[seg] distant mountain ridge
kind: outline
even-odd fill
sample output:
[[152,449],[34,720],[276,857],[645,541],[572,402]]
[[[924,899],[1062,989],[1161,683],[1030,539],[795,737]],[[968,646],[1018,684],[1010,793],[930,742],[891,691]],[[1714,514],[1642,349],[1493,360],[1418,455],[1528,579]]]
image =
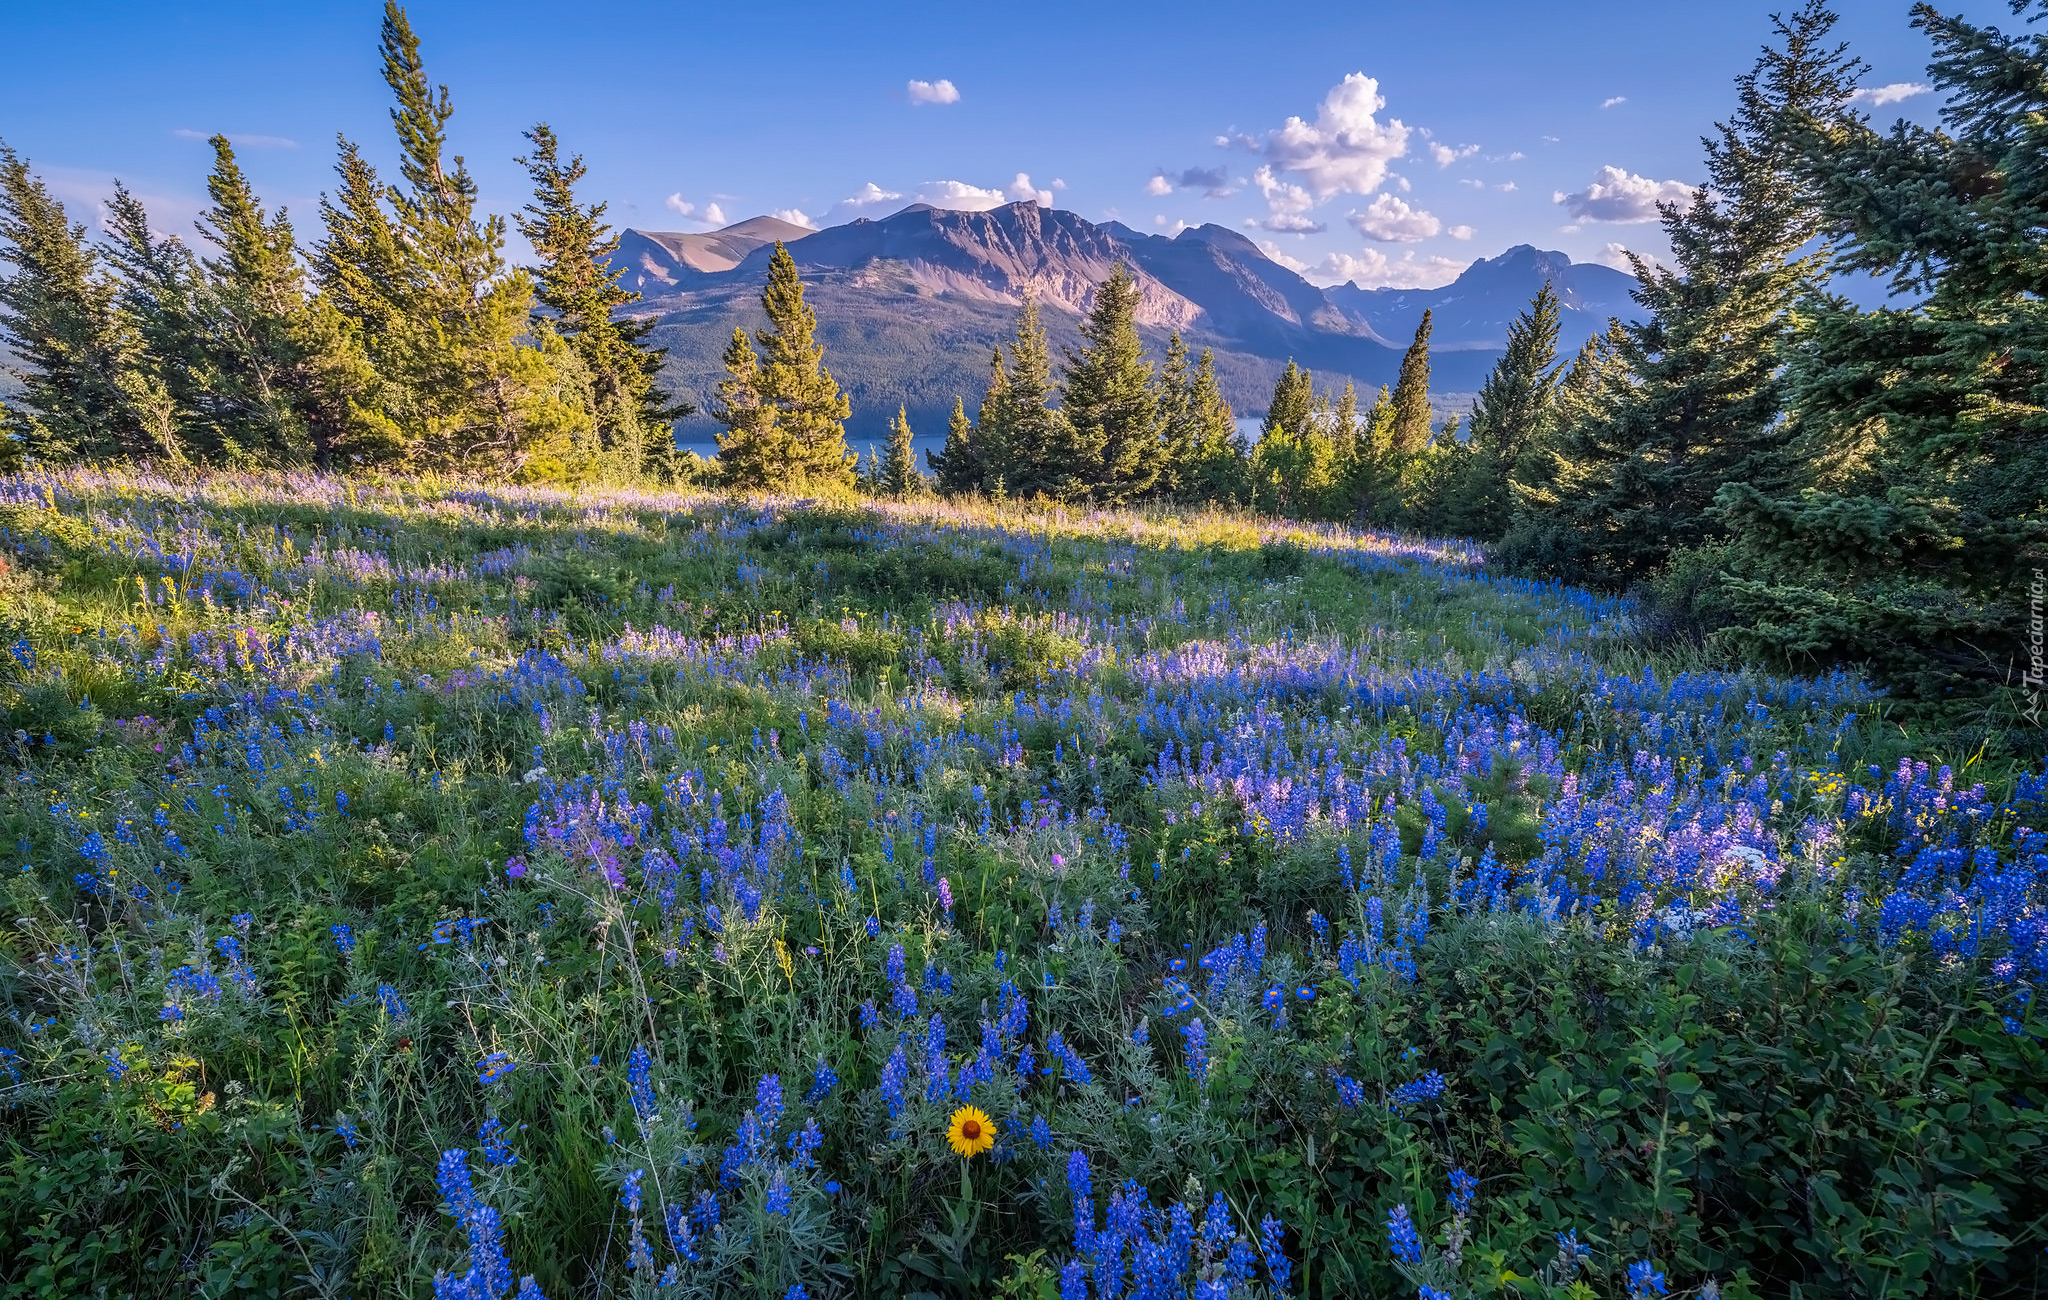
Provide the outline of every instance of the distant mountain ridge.
[[762,324],[757,298],[774,240],[782,239],[804,276],[833,372],[854,401],[849,429],[857,439],[876,436],[901,404],[921,432],[936,433],[957,394],[973,409],[983,392],[990,350],[1007,336],[1025,294],[1036,295],[1056,344],[1075,341],[1074,323],[1118,259],[1128,264],[1140,290],[1138,321],[1156,362],[1169,330],[1215,352],[1227,395],[1239,412],[1263,411],[1276,376],[1290,358],[1316,371],[1319,386],[1353,381],[1369,392],[1392,379],[1423,310],[1433,310],[1433,387],[1441,393],[1475,391],[1504,346],[1507,326],[1548,278],[1565,302],[1559,350],[1574,349],[1612,316],[1632,313],[1631,276],[1525,245],[1474,263],[1453,284],[1426,290],[1319,288],[1270,258],[1241,233],[1212,224],[1159,236],[1025,201],[974,213],[914,204],[893,214],[816,231],[761,217],[703,235],[625,230],[615,260],[625,285],[645,297],[635,311],[660,317],[653,339],[670,350],[669,381],[703,407],[722,373],[718,358],[734,327]]

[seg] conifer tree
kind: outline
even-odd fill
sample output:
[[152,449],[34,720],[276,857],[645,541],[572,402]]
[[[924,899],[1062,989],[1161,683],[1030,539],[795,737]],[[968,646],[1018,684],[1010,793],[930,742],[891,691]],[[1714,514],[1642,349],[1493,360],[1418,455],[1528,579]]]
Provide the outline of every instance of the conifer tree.
[[1569,463],[1552,483],[1558,517],[1579,534],[1572,546],[1548,546],[1553,563],[1575,554],[1574,567],[1546,569],[1550,575],[1619,589],[1659,572],[1676,549],[1706,544],[1722,532],[1711,505],[1723,484],[1747,483],[1768,494],[1789,491],[1804,470],[1783,421],[1779,356],[1796,302],[1823,274],[1826,251],[1800,252],[1820,227],[1810,190],[1789,173],[1777,123],[1801,115],[1835,116],[1844,111],[1861,65],[1825,39],[1835,17],[1816,1],[1777,25],[1783,48],[1768,49],[1739,84],[1739,111],[1706,141],[1708,180],[1686,204],[1661,207],[1676,266],[1658,266],[1631,256],[1646,317],[1613,337],[1610,355],[1620,371],[1602,366],[1602,400],[1589,416],[1563,432],[1557,447]]
[[721,479],[729,486],[745,490],[780,489],[788,483],[792,452],[787,434],[781,429],[778,409],[764,392],[760,359],[744,328],[736,328],[722,359],[728,377],[719,384],[710,414],[726,429],[718,438],[717,466]]
[[1352,452],[1342,488],[1350,519],[1367,526],[1395,526],[1403,523],[1402,474],[1407,458],[1398,457],[1393,450],[1393,432],[1396,410],[1389,388],[1382,386],[1373,402],[1359,422],[1352,438]]
[[[1781,139],[1795,149],[1795,175],[1816,194],[1825,226],[1844,241],[1843,264],[1884,275],[1916,304],[1865,311],[1838,297],[1805,303],[1790,356],[1788,389],[1803,450],[1826,449],[1829,476],[1799,494],[1736,481],[1722,488],[1717,505],[1736,535],[1722,557],[1734,622],[1713,638],[1728,651],[1803,667],[1857,663],[1903,694],[1946,705],[2005,697],[2042,735],[2039,643],[2028,646],[2026,594],[2048,562],[2048,312],[2043,306],[2041,272],[2048,252],[2048,40],[2009,35],[1919,6],[1913,20],[1934,43],[1930,75],[1945,106],[1940,132],[1904,126],[1880,136],[1860,116],[1829,100],[1785,105]],[[2030,19],[2048,19],[2048,2],[2032,0]],[[2009,714],[1990,718],[1995,728],[2020,722]]]
[[447,89],[429,86],[417,39],[396,0],[386,0],[382,37],[383,74],[397,102],[390,113],[400,146],[402,186],[382,186],[351,144],[343,140],[339,198],[322,203],[329,227],[316,262],[323,288],[359,333],[382,380],[367,423],[394,440],[407,463],[417,467],[499,475],[577,477],[586,472],[596,448],[591,384],[581,361],[549,323],[532,321],[533,282],[523,270],[506,268],[502,255],[505,221],[476,214],[477,189],[460,156],[446,157],[446,124],[454,111]]
[[1248,448],[1236,425],[1235,415],[1221,392],[1210,349],[1204,348],[1194,369],[1187,399],[1191,447],[1180,495],[1185,500],[1238,505],[1248,500]]
[[1337,444],[1332,435],[1333,420],[1328,397],[1314,393],[1312,374],[1291,361],[1278,379],[1258,444],[1252,449],[1249,467],[1253,505],[1259,510],[1283,515],[1315,516],[1329,507],[1337,494],[1338,470]]
[[155,443],[135,415],[121,381],[138,344],[117,303],[118,286],[103,270],[82,224],[72,222],[44,184],[12,148],[0,141],[0,261],[12,269],[0,279],[0,339],[19,359],[21,387],[7,408],[8,434],[32,455],[83,458],[172,453],[172,449]]
[[943,450],[925,453],[937,487],[943,493],[960,494],[981,491],[985,474],[977,443],[977,432],[965,413],[963,399],[956,397]]
[[1166,354],[1154,387],[1160,431],[1159,473],[1154,485],[1154,493],[1169,498],[1184,497],[1198,435],[1195,421],[1193,360],[1178,330],[1171,334]]
[[991,388],[990,409],[984,416],[983,429],[993,421],[1000,434],[990,441],[990,466],[1006,494],[1019,497],[1042,495],[1064,500],[1086,489],[1085,473],[1099,462],[1099,450],[1076,437],[1063,412],[1050,405],[1055,392],[1046,333],[1040,321],[1035,297],[1027,296],[1019,318],[1000,392]]
[[1128,270],[1120,260],[1100,286],[1080,327],[1083,347],[1067,350],[1060,405],[1078,448],[1093,450],[1099,458],[1093,465],[1077,463],[1072,468],[1076,477],[1091,480],[1081,487],[1097,500],[1120,504],[1148,493],[1159,478],[1163,451],[1159,405],[1134,319],[1141,292]]
[[1447,488],[1443,523],[1450,532],[1489,541],[1499,540],[1507,530],[1512,509],[1510,482],[1517,463],[1542,433],[1551,416],[1554,392],[1560,373],[1555,361],[1560,305],[1548,282],[1509,328],[1507,348],[1483,387],[1471,418],[1467,450]]
[[762,399],[775,409],[775,424],[787,459],[774,486],[800,483],[818,485],[851,484],[856,461],[845,445],[843,422],[850,414],[850,404],[824,365],[822,346],[815,340],[816,316],[804,299],[804,288],[793,259],[781,242],[776,241],[761,301],[769,319],[769,328],[756,332],[761,354],[759,386]]
[[[900,499],[915,495],[924,485],[923,475],[916,468],[913,434],[907,418],[907,410],[900,405],[898,415],[891,421],[889,442],[880,470],[881,491]],[[964,413],[956,399],[956,410],[964,421]]]
[[1428,445],[1431,433],[1429,344],[1433,326],[1431,310],[1426,310],[1413,339],[1402,360],[1393,392],[1394,421],[1392,430],[1393,450],[1399,457],[1411,457],[1419,453]]
[[655,322],[618,318],[619,309],[642,297],[618,285],[625,268],[609,265],[620,240],[603,221],[608,204],[582,205],[575,190],[588,171],[580,155],[563,160],[558,138],[545,122],[525,134],[534,149],[521,160],[534,184],[534,198],[514,220],[541,260],[534,297],[581,360],[591,386],[599,442],[608,463],[617,472],[631,478],[651,469],[673,478],[674,421],[694,412],[692,405],[670,400],[657,382],[664,351],[640,344]]
[[155,233],[141,201],[116,179],[104,220],[109,239],[100,251],[119,282],[116,304],[132,342],[116,379],[131,417],[143,432],[145,443],[170,461],[216,458],[221,450],[217,427],[205,418],[204,403],[220,377],[213,372],[206,349],[208,287],[197,259],[181,240]]

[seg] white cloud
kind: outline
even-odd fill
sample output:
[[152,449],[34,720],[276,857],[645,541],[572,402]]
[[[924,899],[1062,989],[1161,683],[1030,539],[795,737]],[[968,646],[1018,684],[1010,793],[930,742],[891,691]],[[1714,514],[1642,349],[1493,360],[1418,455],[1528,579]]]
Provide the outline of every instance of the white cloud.
[[1404,193],[1412,192],[1412,184],[1406,176],[1397,174],[1390,174],[1390,179],[1395,188]]
[[1163,197],[1177,189],[1201,189],[1205,198],[1223,198],[1236,194],[1241,187],[1231,181],[1227,168],[1221,167],[1209,168],[1189,167],[1176,174],[1162,168],[1147,182],[1146,193]]
[[1431,213],[1411,206],[1403,200],[1382,192],[1365,210],[1348,213],[1347,221],[1366,238],[1381,242],[1417,242],[1435,236],[1441,230],[1442,222]]
[[913,79],[907,82],[907,95],[913,106],[929,104],[946,105],[960,102],[960,92],[950,80],[925,81]]
[[869,181],[860,190],[836,203],[827,213],[824,219],[825,224],[839,224],[868,214],[867,210],[880,205],[896,203],[904,198],[901,193],[884,189]]
[[937,208],[958,211],[986,211],[1013,201],[999,189],[986,189],[955,180],[927,181],[918,187],[913,196],[915,200]]
[[1931,92],[1933,88],[1932,84],[1915,82],[1897,82],[1881,86],[1858,88],[1850,97],[1851,101],[1868,103],[1879,108],[1908,98]]
[[1272,261],[1298,273],[1305,273],[1310,270],[1309,264],[1288,254],[1275,243],[1271,241],[1263,241],[1259,246],[1262,252]]
[[1543,135],[1541,138],[1545,144],[1554,144],[1560,142],[1560,137],[1552,135]]
[[1383,183],[1390,160],[1406,155],[1410,129],[1396,118],[1380,123],[1374,115],[1386,105],[1375,79],[1353,72],[1327,94],[1313,123],[1291,115],[1281,127],[1261,135],[1241,135],[1231,142],[1264,156],[1268,173],[1290,173],[1300,177],[1319,201],[1341,192],[1369,194]]
[[872,182],[868,182],[858,192],[840,201],[842,206],[863,207],[898,200],[904,197],[898,192],[884,190]]
[[664,201],[664,205],[667,209],[687,218],[696,215],[696,209],[694,204],[683,199],[680,192],[669,194]]
[[1056,177],[1051,183],[1051,188],[1057,192],[1063,191],[1068,188],[1067,183],[1061,178]]
[[1499,183],[1495,188],[1502,192],[1515,192],[1518,188],[1516,183],[1512,181]]
[[1395,260],[1379,250],[1367,248],[1358,255],[1332,253],[1316,266],[1299,269],[1304,278],[1325,287],[1349,281],[1363,288],[1434,288],[1455,280],[1466,266],[1451,258],[1432,256],[1418,259],[1412,251]]
[[703,219],[715,227],[721,227],[727,224],[727,217],[718,203],[708,203],[704,210]]
[[1627,102],[1627,96],[1613,96],[1603,101],[1600,106],[1603,111],[1623,104]]
[[[246,133],[224,132],[231,144],[242,148],[265,149],[297,149],[299,142],[286,137]],[[209,141],[215,133],[185,128],[175,128],[170,133],[176,138],[193,141]]]
[[1184,220],[1178,219],[1169,220],[1165,215],[1159,214],[1154,216],[1154,225],[1165,228],[1168,236],[1176,236],[1182,231],[1192,228],[1192,224]]
[[1602,167],[1593,181],[1583,190],[1573,193],[1555,192],[1554,202],[1567,206],[1572,216],[1580,220],[1622,223],[1647,222],[1658,218],[1658,203],[1685,203],[1692,193],[1692,187],[1677,180],[1655,181],[1610,165]]
[[801,210],[794,208],[789,208],[772,211],[769,215],[775,219],[810,228],[817,229],[816,223]]
[[1458,183],[1463,186],[1475,189],[1484,189],[1486,184],[1483,180],[1475,178],[1461,178]]
[[1011,201],[1031,201],[1042,207],[1050,207],[1053,202],[1053,193],[1049,190],[1035,188],[1028,174],[1019,171],[1004,192]]
[[1431,143],[1428,148],[1430,153],[1440,168],[1446,168],[1460,160],[1479,153],[1479,146],[1475,144],[1460,145],[1454,147],[1439,143]]
[[1460,224],[1448,228],[1446,232],[1451,238],[1461,241],[1469,241],[1474,235],[1474,229],[1470,225]]
[[1628,249],[1621,243],[1611,242],[1606,244],[1602,251],[1594,257],[1594,261],[1618,270],[1627,271],[1633,270],[1627,258]]
[[1316,199],[1307,189],[1299,185],[1279,180],[1271,166],[1263,165],[1255,171],[1252,179],[1266,199],[1271,212],[1277,215],[1302,213],[1314,207]]
[[1318,234],[1326,230],[1328,225],[1297,214],[1281,213],[1262,218],[1246,218],[1246,224],[1273,232],[1300,235]]

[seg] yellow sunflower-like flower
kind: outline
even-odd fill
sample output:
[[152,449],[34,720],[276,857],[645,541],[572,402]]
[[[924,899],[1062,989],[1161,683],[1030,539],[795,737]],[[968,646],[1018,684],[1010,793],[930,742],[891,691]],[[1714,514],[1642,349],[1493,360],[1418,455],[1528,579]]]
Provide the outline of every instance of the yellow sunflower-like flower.
[[967,1106],[955,1111],[951,1117],[947,1134],[948,1144],[955,1153],[965,1158],[971,1158],[990,1149],[995,1141],[997,1130],[995,1123],[977,1107]]

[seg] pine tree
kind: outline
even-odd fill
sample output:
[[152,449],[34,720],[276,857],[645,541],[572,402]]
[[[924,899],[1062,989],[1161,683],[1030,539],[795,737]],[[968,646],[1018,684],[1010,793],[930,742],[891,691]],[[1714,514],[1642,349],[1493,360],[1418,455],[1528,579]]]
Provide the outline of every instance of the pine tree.
[[1204,348],[1194,369],[1188,397],[1191,449],[1180,496],[1187,501],[1243,505],[1249,496],[1248,460],[1249,450],[1237,427],[1233,411],[1222,394],[1210,349]]
[[[890,440],[881,467],[881,490],[899,499],[915,495],[924,485],[924,478],[916,467],[913,434],[907,418],[907,410],[899,405],[899,413],[890,424]],[[956,399],[956,411],[964,424],[964,413]]]
[[382,186],[351,144],[342,140],[340,195],[322,205],[329,227],[315,263],[323,288],[361,339],[382,381],[362,422],[397,447],[364,447],[375,454],[397,450],[414,467],[501,476],[578,477],[587,472],[597,450],[590,377],[581,360],[549,323],[532,321],[533,281],[523,270],[506,268],[502,255],[504,219],[477,216],[477,189],[460,156],[445,158],[446,124],[454,109],[446,87],[431,89],[419,55],[419,42],[396,0],[386,0],[382,37],[383,74],[397,102],[390,113],[400,146],[402,186]]
[[221,450],[217,429],[202,411],[214,375],[206,349],[208,288],[197,259],[181,240],[154,232],[143,204],[117,179],[103,219],[109,239],[100,251],[119,281],[116,303],[131,341],[115,383],[125,398],[129,417],[142,429],[146,443],[168,460],[215,459]]
[[776,424],[788,459],[775,486],[851,484],[857,458],[846,449],[843,422],[850,414],[850,403],[823,364],[823,348],[815,339],[816,316],[804,299],[804,289],[793,259],[780,240],[775,243],[761,300],[771,327],[755,334],[762,351],[759,386],[762,398],[776,410]]
[[640,346],[655,322],[618,318],[619,309],[640,299],[640,294],[619,287],[624,268],[609,265],[620,240],[602,220],[608,204],[581,205],[575,188],[588,172],[580,155],[562,161],[559,140],[545,122],[525,134],[534,151],[520,160],[535,185],[534,198],[514,220],[541,260],[534,297],[581,360],[591,385],[599,443],[613,471],[630,479],[650,470],[673,479],[675,450],[673,422],[695,412],[691,404],[669,400],[656,381],[665,351]]
[[1154,485],[1156,494],[1169,498],[1179,498],[1185,495],[1198,435],[1194,397],[1195,376],[1192,358],[1178,330],[1171,333],[1167,351],[1154,388],[1160,431],[1159,473]]
[[1018,497],[1045,496],[1064,500],[1086,489],[1086,474],[1099,463],[1100,451],[1077,437],[1062,411],[1051,406],[1054,390],[1046,333],[1041,324],[1035,298],[1027,295],[1017,326],[1001,391],[990,390],[992,410],[984,414],[983,430],[993,421],[999,433],[987,449],[993,479],[999,479],[1006,494]]
[[70,222],[62,206],[12,148],[0,141],[0,258],[13,272],[0,278],[0,339],[19,359],[21,387],[8,408],[8,434],[31,454],[53,458],[85,458],[174,453],[175,449],[154,441],[135,415],[122,381],[138,343],[117,304],[118,284],[102,270],[82,224]]
[[1686,204],[1663,206],[1663,223],[1676,265],[1666,268],[1632,257],[1646,319],[1622,329],[1610,352],[1627,379],[1603,368],[1602,404],[1561,436],[1557,447],[1570,463],[1554,482],[1559,519],[1580,534],[1572,547],[1549,546],[1553,562],[1575,554],[1574,568],[1545,570],[1551,575],[1619,589],[1659,573],[1674,551],[1711,542],[1723,529],[1711,506],[1723,484],[1747,483],[1768,494],[1789,491],[1804,472],[1795,440],[1783,423],[1779,359],[1796,301],[1813,287],[1824,270],[1826,251],[1800,252],[1819,227],[1809,190],[1789,174],[1777,124],[1789,116],[1842,112],[1861,66],[1824,40],[1835,16],[1811,2],[1792,19],[1777,23],[1785,48],[1768,51],[1739,83],[1739,111],[1707,141],[1708,180]]
[[[1913,19],[1935,45],[1930,75],[1945,104],[1941,132],[1905,126],[1880,136],[1860,116],[1828,101],[1786,105],[1778,137],[1795,150],[1795,175],[1817,195],[1825,227],[1844,242],[1843,265],[1884,275],[1916,305],[1864,311],[1837,297],[1805,303],[1790,356],[1788,388],[1802,449],[1829,449],[1828,478],[1798,494],[1737,482],[1723,488],[1717,504],[1735,535],[1722,557],[1733,622],[1713,639],[1730,652],[1805,667],[1845,663],[1866,666],[1882,683],[1922,701],[1980,701],[2000,694],[2042,736],[2040,660],[2029,662],[2027,593],[2048,562],[2048,315],[2040,271],[2048,259],[2048,41],[2003,34],[1920,6]],[[1994,717],[1988,736],[2016,740],[2018,717]],[[2031,18],[2048,19],[2048,2],[2033,0]]]
[[1431,432],[1429,344],[1433,326],[1431,310],[1426,310],[1413,339],[1402,360],[1392,398],[1394,408],[1393,449],[1398,456],[1411,457],[1421,452],[1429,443]]
[[977,443],[977,432],[966,416],[963,399],[956,397],[943,450],[936,452],[927,452],[926,457],[938,489],[947,494],[962,494],[981,491],[985,474]]
[[780,425],[779,411],[764,391],[760,360],[744,328],[736,328],[722,359],[728,376],[720,384],[710,413],[727,431],[718,437],[717,467],[722,480],[729,486],[745,490],[779,489],[788,484],[792,452],[789,437]]
[[1466,453],[1447,488],[1443,521],[1447,531],[1488,541],[1497,541],[1507,532],[1513,505],[1509,481],[1524,453],[1541,436],[1552,413],[1554,391],[1561,372],[1555,361],[1560,309],[1556,296],[1547,282],[1510,327],[1506,349],[1482,389],[1472,415]]
[[1351,520],[1362,525],[1389,527],[1403,524],[1402,473],[1406,458],[1397,457],[1393,449],[1393,431],[1396,409],[1389,389],[1382,385],[1372,405],[1361,418],[1352,439],[1352,452],[1342,489]]
[[1337,482],[1336,445],[1330,434],[1329,400],[1314,393],[1312,374],[1291,360],[1276,382],[1258,442],[1251,450],[1249,469],[1254,507],[1263,512],[1295,516],[1312,515],[1325,505]]
[[1099,287],[1079,329],[1084,343],[1078,351],[1067,349],[1060,404],[1078,447],[1099,448],[1099,461],[1092,466],[1074,465],[1074,474],[1092,479],[1083,489],[1096,499],[1114,505],[1148,494],[1160,476],[1163,451],[1159,405],[1134,319],[1141,291],[1121,260]]

